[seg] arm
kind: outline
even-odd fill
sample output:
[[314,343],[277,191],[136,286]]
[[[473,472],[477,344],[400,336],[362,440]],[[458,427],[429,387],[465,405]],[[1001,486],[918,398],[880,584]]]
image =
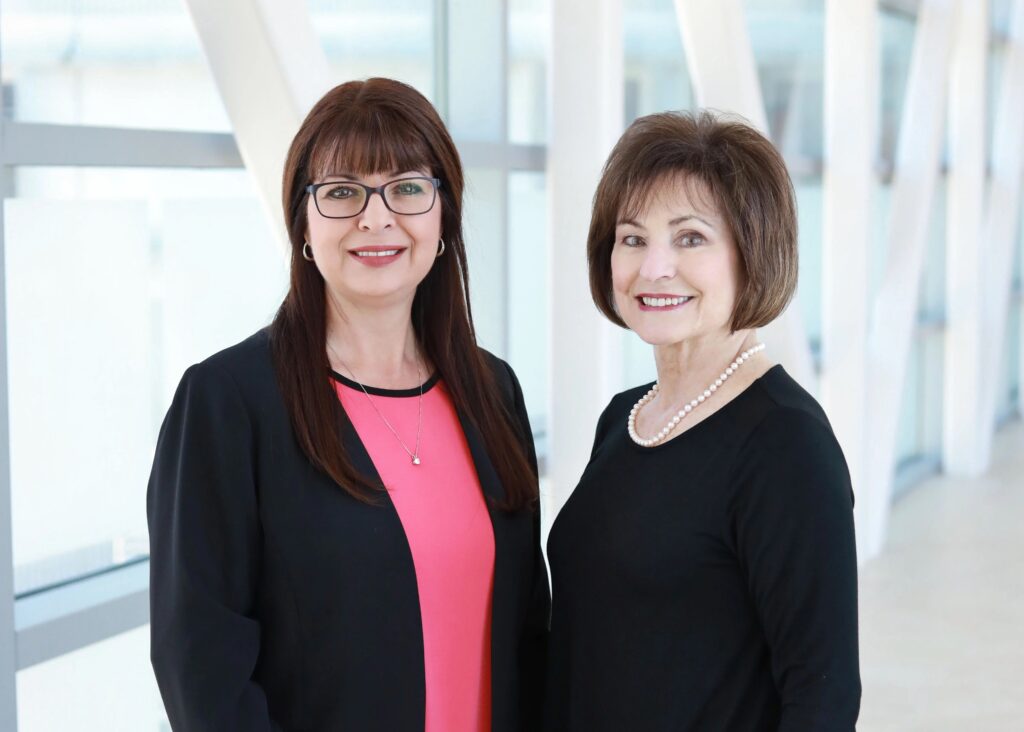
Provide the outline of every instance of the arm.
[[270,718],[264,692],[251,678],[259,655],[260,624],[250,616],[259,569],[259,526],[252,461],[252,427],[236,386],[228,375],[208,365],[190,368],[183,378],[161,429],[147,495],[150,544],[151,659],[171,725],[174,730],[232,732],[281,731]]
[[[546,566],[541,548],[540,511],[539,505],[532,517],[532,544],[534,551],[533,582],[529,608],[520,649],[520,663],[522,683],[522,728],[530,730],[540,729],[544,693],[547,637],[550,621],[550,594]],[[527,456],[535,476],[538,476],[538,467],[532,433],[521,387],[512,369],[505,364],[512,386],[513,410]]]
[[853,732],[858,713],[861,689],[858,664],[856,559],[850,478],[842,453],[829,429],[808,414],[795,410],[781,410],[766,418],[744,446],[736,473],[733,512],[736,547],[771,652],[772,672],[782,702],[780,732]]

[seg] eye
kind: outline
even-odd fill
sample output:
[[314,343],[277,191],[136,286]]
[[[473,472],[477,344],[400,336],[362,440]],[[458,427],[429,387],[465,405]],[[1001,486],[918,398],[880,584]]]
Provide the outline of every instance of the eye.
[[392,192],[399,195],[406,196],[418,195],[423,193],[423,187],[419,182],[410,180],[408,181],[403,181],[396,184],[392,187]]
[[685,248],[694,248],[702,245],[707,242],[704,236],[695,232],[687,232],[678,237],[676,241],[679,245]]
[[351,186],[340,185],[332,187],[325,187],[322,197],[338,200],[345,200],[359,195],[359,189]]
[[643,246],[644,242],[642,238],[636,235],[626,235],[621,238],[621,242],[624,246],[632,248]]

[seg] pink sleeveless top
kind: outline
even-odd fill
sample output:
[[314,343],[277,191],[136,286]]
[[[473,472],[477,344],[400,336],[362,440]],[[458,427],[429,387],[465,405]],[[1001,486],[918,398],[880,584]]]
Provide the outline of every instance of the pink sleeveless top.
[[[491,729],[491,609],[494,567],[494,542],[492,526],[469,448],[445,384],[432,378],[424,386],[420,464],[416,466],[355,382],[336,376],[335,387],[342,404],[389,493],[404,528],[414,561],[422,621],[426,689],[425,732],[486,732]],[[416,449],[419,389],[396,391],[369,388],[370,398],[412,452]]]

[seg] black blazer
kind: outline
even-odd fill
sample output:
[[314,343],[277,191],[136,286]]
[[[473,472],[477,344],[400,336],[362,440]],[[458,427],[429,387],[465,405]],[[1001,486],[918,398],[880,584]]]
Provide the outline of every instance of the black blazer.
[[[423,732],[425,685],[421,619],[413,560],[400,519],[386,492],[373,507],[355,500],[309,462],[297,444],[272,367],[269,333],[265,330],[187,370],[161,429],[148,491],[150,541],[152,662],[172,728],[189,732],[311,732],[320,730],[363,732]],[[539,515],[535,512],[508,513],[490,506],[495,552],[492,622],[492,716],[494,732],[523,732],[539,729],[549,591],[539,540]],[[511,413],[517,417],[526,450],[536,466],[529,424],[519,384],[507,363],[487,354]],[[483,492],[498,500],[504,492],[478,432],[461,417]],[[349,428],[344,443],[356,466],[372,477],[378,474],[356,433]]]

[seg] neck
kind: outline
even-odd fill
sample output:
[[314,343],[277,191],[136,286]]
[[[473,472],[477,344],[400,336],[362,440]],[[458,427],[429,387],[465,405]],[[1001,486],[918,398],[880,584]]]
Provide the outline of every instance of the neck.
[[[681,403],[700,393],[712,383],[739,354],[757,344],[756,332],[751,329],[732,333],[688,339],[678,343],[655,347],[655,356],[659,385],[659,396],[670,404]],[[760,369],[749,369],[751,373]]]
[[333,369],[357,381],[384,388],[402,388],[418,385],[429,373],[424,373],[425,363],[420,353],[411,317],[412,300],[383,307],[368,306],[345,302],[327,290],[327,353]]

